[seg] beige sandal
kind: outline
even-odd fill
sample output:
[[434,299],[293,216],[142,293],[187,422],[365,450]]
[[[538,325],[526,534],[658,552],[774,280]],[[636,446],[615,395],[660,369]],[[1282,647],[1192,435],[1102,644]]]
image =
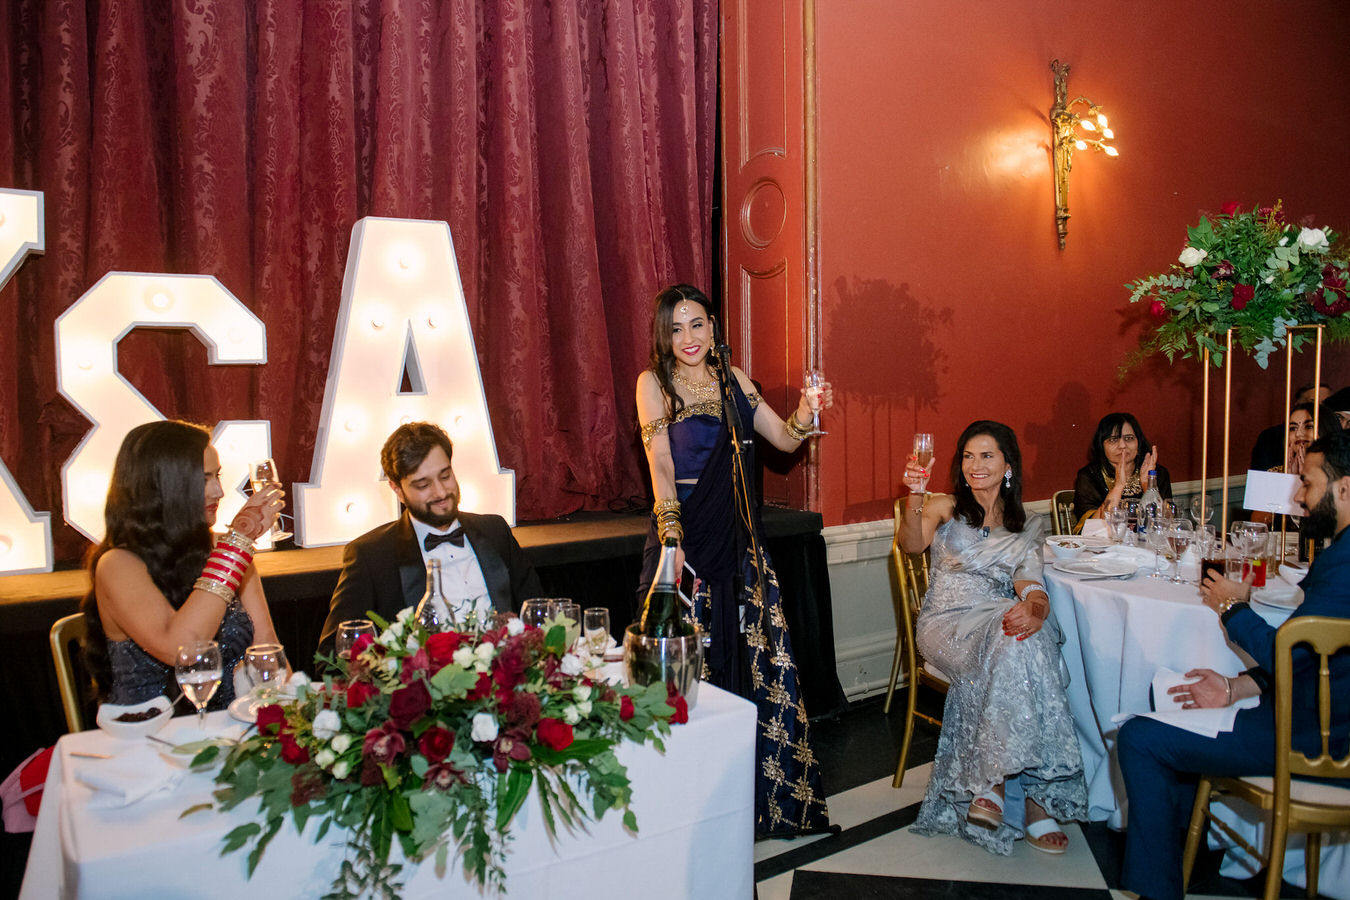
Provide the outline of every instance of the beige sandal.
[[[967,816],[967,820],[972,824],[993,830],[1001,826],[1003,820],[1004,800],[998,794],[991,790],[975,797],[970,804]],[[987,801],[994,809],[978,805],[978,801]]]
[[[1025,839],[1032,848],[1044,853],[1052,855],[1060,855],[1065,853],[1068,845],[1067,836],[1054,818],[1048,817],[1029,824],[1025,828]],[[1050,842],[1046,839],[1055,834],[1065,835],[1065,841],[1062,845]]]

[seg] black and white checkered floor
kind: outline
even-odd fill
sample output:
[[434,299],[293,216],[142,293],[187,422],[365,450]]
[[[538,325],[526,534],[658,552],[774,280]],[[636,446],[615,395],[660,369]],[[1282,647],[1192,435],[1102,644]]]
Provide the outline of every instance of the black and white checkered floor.
[[[1066,826],[1071,848],[1062,856],[1046,856],[1019,842],[1010,857],[996,856],[955,837],[922,837],[909,833],[927,784],[938,730],[919,721],[903,786],[899,790],[890,786],[903,728],[903,695],[898,691],[890,716],[883,714],[880,699],[865,700],[837,718],[812,723],[812,740],[825,776],[832,823],[842,827],[841,834],[758,842],[755,847],[756,892],[759,900],[819,900],[849,897],[949,900],[1124,900],[1135,896],[1118,890],[1123,837],[1100,824]],[[1218,875],[1218,854],[1199,859],[1190,897],[1260,897],[1264,878],[1236,881]],[[1303,891],[1285,883],[1281,896],[1303,897]]]

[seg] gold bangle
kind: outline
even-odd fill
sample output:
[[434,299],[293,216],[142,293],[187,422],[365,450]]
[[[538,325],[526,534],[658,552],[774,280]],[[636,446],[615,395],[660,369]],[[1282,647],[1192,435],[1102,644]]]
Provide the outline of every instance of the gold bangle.
[[222,582],[206,577],[199,577],[194,584],[194,590],[200,590],[214,595],[223,600],[228,607],[235,598],[235,592]]
[[222,543],[247,553],[251,557],[255,551],[254,541],[240,532],[232,528],[225,534],[218,539],[218,543]]
[[668,511],[672,511],[678,515],[682,505],[678,499],[663,498],[656,501],[653,508],[653,512],[659,516],[664,512]]
[[790,438],[796,441],[801,441],[809,436],[809,426],[802,426],[796,421],[795,410],[784,421],[785,431]]

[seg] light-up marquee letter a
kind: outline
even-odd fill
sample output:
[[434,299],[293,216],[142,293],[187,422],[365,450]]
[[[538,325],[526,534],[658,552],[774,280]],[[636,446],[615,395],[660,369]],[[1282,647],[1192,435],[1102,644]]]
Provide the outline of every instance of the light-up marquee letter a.
[[[266,362],[265,331],[262,322],[214,277],[201,275],[173,275],[112,272],[104,276],[55,321],[59,391],[95,424],[61,469],[66,521],[91,540],[100,541],[104,531],[103,511],[115,456],[125,435],[136,426],[164,418],[117,370],[117,341],[137,326],[189,328],[208,348],[210,364],[262,364]],[[232,422],[215,429],[214,440],[218,447],[238,447],[237,460],[222,449],[222,479],[227,491],[217,516],[218,522],[229,522],[244,498],[230,487],[240,483],[246,466],[239,460],[269,455],[258,436],[266,440],[266,423]]]
[[515,523],[515,474],[499,467],[466,306],[447,223],[365,217],[354,226],[310,483],[295,485],[297,543],[307,547],[342,543],[397,516],[397,500],[381,475],[379,456],[382,443],[401,422],[431,421],[445,428],[454,443],[453,466],[461,488],[461,507],[471,511],[496,513]]
[[[10,574],[51,571],[53,564],[50,512],[35,513],[20,491],[10,472],[0,459],[0,574]],[[42,253],[45,249],[44,208],[42,192],[12,190],[0,190],[0,289],[4,286],[28,253]]]

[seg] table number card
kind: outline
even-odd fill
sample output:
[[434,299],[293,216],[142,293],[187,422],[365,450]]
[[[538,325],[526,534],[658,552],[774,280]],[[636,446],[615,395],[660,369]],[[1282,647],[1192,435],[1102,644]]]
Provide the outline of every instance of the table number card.
[[1293,499],[1300,486],[1300,480],[1298,476],[1283,473],[1251,470],[1247,474],[1243,507],[1248,510],[1295,515],[1306,515],[1306,510]]

